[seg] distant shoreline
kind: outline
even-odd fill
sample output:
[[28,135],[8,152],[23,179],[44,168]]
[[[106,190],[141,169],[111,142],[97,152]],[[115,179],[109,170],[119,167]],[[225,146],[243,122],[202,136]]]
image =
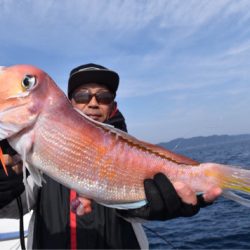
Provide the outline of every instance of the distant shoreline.
[[200,136],[188,138],[179,138],[172,140],[168,142],[162,142],[156,145],[166,148],[170,150],[175,150],[176,148],[181,149],[192,148],[201,147],[205,147],[211,145],[215,145],[229,143],[237,142],[250,141],[250,134],[241,134],[239,135],[220,135],[204,136]]

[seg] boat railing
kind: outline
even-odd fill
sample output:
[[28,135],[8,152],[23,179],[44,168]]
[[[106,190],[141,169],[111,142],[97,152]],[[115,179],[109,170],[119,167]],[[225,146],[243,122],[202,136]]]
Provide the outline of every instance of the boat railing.
[[[19,239],[20,235],[19,231],[14,231],[16,232],[12,232],[0,233],[0,242],[2,241],[6,241],[10,240]],[[27,238],[28,234],[28,233],[27,229],[25,232],[24,230],[24,237]]]

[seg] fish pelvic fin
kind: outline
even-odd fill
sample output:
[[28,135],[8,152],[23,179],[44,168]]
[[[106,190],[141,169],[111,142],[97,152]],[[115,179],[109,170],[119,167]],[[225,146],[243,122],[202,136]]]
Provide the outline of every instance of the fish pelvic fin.
[[[26,198],[28,209],[30,212],[31,208],[30,201],[29,197],[33,197],[31,188],[30,187],[27,180],[27,174],[26,170],[27,168],[33,180],[36,185],[41,187],[42,185],[42,181],[46,182],[45,181],[40,171],[29,164],[28,163],[26,160],[26,153],[23,158],[23,181],[25,186]],[[34,203],[34,201],[31,202]]]
[[2,164],[5,174],[8,176],[8,172],[7,169],[3,155],[3,152],[1,146],[0,148],[0,160]]

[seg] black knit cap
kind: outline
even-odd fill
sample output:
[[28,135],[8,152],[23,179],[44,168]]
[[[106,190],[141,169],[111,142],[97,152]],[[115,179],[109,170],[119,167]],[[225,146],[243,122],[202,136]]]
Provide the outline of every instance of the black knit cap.
[[75,89],[76,89],[80,86],[90,83],[96,83],[105,85],[115,96],[118,88],[119,82],[119,76],[116,72],[97,64],[89,63],[90,64],[85,64],[77,67],[73,69],[70,73],[70,76],[68,82],[68,97],[71,98],[71,96]]

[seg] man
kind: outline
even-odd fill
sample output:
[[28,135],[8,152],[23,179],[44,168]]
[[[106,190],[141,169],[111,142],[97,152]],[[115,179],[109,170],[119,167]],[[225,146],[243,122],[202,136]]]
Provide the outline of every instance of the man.
[[[150,220],[164,220],[182,216],[191,216],[197,213],[202,205],[206,205],[204,199],[208,202],[213,201],[219,194],[219,190],[211,190],[203,197],[199,196],[198,198],[190,188],[182,183],[171,183],[164,175],[159,173],[152,179],[145,180],[145,192],[148,200],[148,204],[141,208],[130,210],[120,211],[97,204],[93,201],[89,201],[83,197],[78,197],[74,190],[70,190],[46,176],[44,178],[46,182],[41,188],[33,187],[33,201],[35,198],[34,215],[31,221],[29,239],[29,248],[42,249],[50,249],[54,248],[67,249],[105,249],[109,248],[122,249],[129,249],[148,248],[148,243],[144,232],[140,224],[136,222],[130,222],[130,218],[136,218]],[[115,98],[119,83],[119,77],[117,73],[100,65],[94,64],[86,64],[73,69],[70,74],[68,86],[68,96],[71,101],[73,106],[98,122],[104,122],[112,125],[119,129],[126,131],[126,124],[124,118],[118,109]],[[7,210],[8,206],[12,206],[9,200],[3,209]],[[77,214],[83,216],[78,216],[71,210],[75,210]],[[14,196],[20,194],[16,192]]]

